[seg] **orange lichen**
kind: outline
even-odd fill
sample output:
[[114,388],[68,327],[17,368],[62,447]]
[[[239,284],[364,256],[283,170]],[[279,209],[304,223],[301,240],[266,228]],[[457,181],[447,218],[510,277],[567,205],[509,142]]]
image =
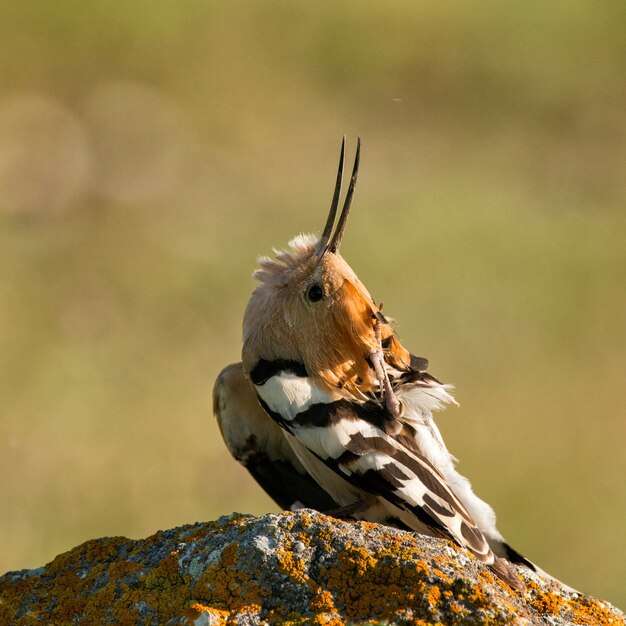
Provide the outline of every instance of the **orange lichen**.
[[226,546],[221,553],[220,565],[225,568],[232,568],[235,564],[238,557],[239,545],[238,541]]
[[203,614],[203,613],[209,616],[210,622],[213,626],[225,626],[228,622],[230,615],[230,611],[217,609],[196,602],[185,612],[184,616],[191,620],[195,620]]
[[320,613],[332,613],[336,612],[336,608],[334,602],[332,594],[329,590],[318,589],[317,594],[313,596],[310,602],[310,605],[313,610]]
[[568,616],[572,623],[584,625],[609,624],[616,626],[624,626],[626,623],[624,619],[618,616],[604,604],[592,598],[583,596],[566,602],[564,611]]
[[575,596],[571,599],[557,592],[547,591],[542,590],[538,584],[533,581],[527,581],[527,586],[531,593],[530,605],[541,615],[548,615],[561,616],[573,624],[588,625],[609,624],[617,626],[626,626],[626,621],[605,604],[593,598],[582,595]]
[[538,591],[531,603],[534,608],[541,614],[558,615],[561,610],[566,603],[566,601],[563,597],[553,593],[545,593]]
[[[336,626],[347,623],[373,624],[387,622],[435,626],[468,624],[508,624],[520,615],[530,621],[548,615],[579,625],[611,624],[625,626],[623,619],[609,606],[594,599],[560,593],[557,587],[526,580],[528,589],[523,599],[460,548],[448,552],[447,543],[438,543],[435,548],[445,548],[445,554],[430,551],[423,539],[368,523],[345,524],[306,511],[260,520],[237,515],[216,523],[197,525],[157,534],[140,542],[117,538],[90,541],[59,557],[42,570],[0,578],[0,624],[28,626],[44,623],[95,623],[110,624],[163,623],[183,617],[192,621],[206,614],[212,624],[232,624],[237,616],[252,615],[269,624]],[[461,562],[470,564],[471,574],[460,575]],[[316,560],[324,552],[324,562]]]
[[234,542],[223,548],[218,564],[207,567],[191,590],[191,595],[200,603],[222,610],[240,612],[245,606],[261,605],[263,597],[262,589],[243,571],[235,567],[239,558],[240,547],[238,542]]
[[283,548],[279,548],[274,552],[277,558],[282,572],[286,574],[290,579],[300,583],[305,583],[308,581],[308,577],[304,572],[304,561],[302,558],[295,555],[292,550],[292,543]]
[[308,528],[310,527],[312,523],[311,516],[307,513],[303,512],[300,516],[300,523],[303,528]]
[[404,546],[397,539],[387,548],[373,554],[361,547],[349,546],[337,555],[337,566],[330,568],[322,568],[320,574],[325,577],[327,586],[332,589],[348,619],[358,621],[374,616],[382,620],[394,620],[401,609],[416,609],[419,613],[431,615],[430,625],[441,621],[435,616],[448,612],[453,620],[446,623],[461,623],[461,616],[468,611],[455,602],[454,610],[447,611],[455,596],[451,589],[442,590],[441,585],[453,584],[451,578],[442,574],[443,578],[431,584],[428,580],[431,571],[427,562],[421,560],[415,561],[413,557],[414,550],[412,546]]

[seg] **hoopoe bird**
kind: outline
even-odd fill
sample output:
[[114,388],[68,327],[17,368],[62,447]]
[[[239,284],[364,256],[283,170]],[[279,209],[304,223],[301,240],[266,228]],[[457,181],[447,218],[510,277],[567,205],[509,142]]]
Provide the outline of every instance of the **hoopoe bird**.
[[214,410],[224,441],[232,454],[283,509],[306,507],[344,517],[378,522],[418,533],[447,538],[466,548],[518,592],[526,588],[509,564],[518,564],[546,574],[508,545],[497,529],[494,509],[474,494],[468,479],[459,474],[432,415],[454,401],[450,388],[427,372],[428,360],[413,355],[401,344],[390,323],[339,251],[354,193],[360,161],[360,138],[343,207],[337,220],[345,154],[344,137],[332,203],[321,237],[301,235],[292,240],[287,251],[276,251],[276,258],[261,257],[253,277],[260,282],[252,293],[244,315],[242,362],[228,366],[219,375],[214,388]]

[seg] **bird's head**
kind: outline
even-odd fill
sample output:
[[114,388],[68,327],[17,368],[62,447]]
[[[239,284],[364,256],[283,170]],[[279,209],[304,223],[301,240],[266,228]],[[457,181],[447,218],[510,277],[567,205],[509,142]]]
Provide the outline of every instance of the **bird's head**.
[[[383,349],[388,362],[401,369],[408,367],[411,355],[403,348],[366,288],[339,252],[355,188],[360,158],[360,139],[357,144],[356,156],[348,191],[338,220],[336,221],[342,180],[346,140],[342,144],[336,185],[330,210],[321,237],[301,235],[292,240],[287,251],[275,251],[275,258],[261,257],[253,277],[260,281],[248,303],[243,322],[243,365],[249,373],[260,359],[296,361],[305,365],[307,373],[334,389],[340,388],[354,395],[371,390],[376,381],[369,356],[373,350]],[[380,338],[375,332],[378,323]]]

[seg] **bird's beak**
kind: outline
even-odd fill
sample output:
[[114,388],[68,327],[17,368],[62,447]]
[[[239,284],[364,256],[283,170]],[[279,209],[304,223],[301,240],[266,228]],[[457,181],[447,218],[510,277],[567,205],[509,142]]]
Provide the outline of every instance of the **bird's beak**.
[[345,152],[345,136],[342,141],[336,183],[331,206],[324,230],[318,247],[319,261],[328,252],[337,253],[339,249],[350,209],[356,184],[360,159],[360,148],[361,144],[360,137],[357,138],[357,145],[353,169],[349,186],[340,216],[333,234],[332,233],[337,211],[341,190]]

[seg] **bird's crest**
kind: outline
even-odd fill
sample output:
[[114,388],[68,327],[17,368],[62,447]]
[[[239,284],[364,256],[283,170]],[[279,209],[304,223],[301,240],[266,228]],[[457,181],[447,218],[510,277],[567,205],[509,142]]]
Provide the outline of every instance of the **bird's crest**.
[[[331,206],[321,237],[300,235],[291,241],[287,251],[275,251],[275,258],[260,257],[258,267],[253,276],[262,283],[255,289],[248,305],[244,319],[244,363],[251,366],[253,358],[288,358],[302,362],[310,375],[324,382],[332,389],[359,398],[376,387],[377,381],[370,356],[374,353],[383,353],[386,362],[403,371],[409,368],[410,354],[401,344],[367,290],[339,252],[356,184],[360,158],[360,139],[357,144],[355,161],[346,197],[338,220],[337,212],[341,190],[346,139],[342,143],[336,183]],[[278,347],[283,354],[275,354]]]

